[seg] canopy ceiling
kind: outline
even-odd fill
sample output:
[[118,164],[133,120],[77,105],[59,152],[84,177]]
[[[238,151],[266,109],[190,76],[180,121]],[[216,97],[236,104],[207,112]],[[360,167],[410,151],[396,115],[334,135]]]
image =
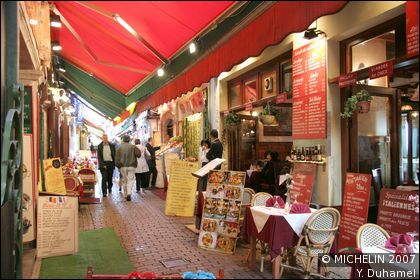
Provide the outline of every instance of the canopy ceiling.
[[[125,95],[149,75],[154,73],[163,63],[162,61],[168,60],[209,25],[233,5],[234,1],[136,1],[51,1],[55,6],[53,13],[60,15],[64,26],[59,29],[53,29],[52,38],[60,42],[62,49],[60,56],[87,73],[91,73],[111,88]],[[134,29],[141,38],[134,36],[112,17],[117,14]]]

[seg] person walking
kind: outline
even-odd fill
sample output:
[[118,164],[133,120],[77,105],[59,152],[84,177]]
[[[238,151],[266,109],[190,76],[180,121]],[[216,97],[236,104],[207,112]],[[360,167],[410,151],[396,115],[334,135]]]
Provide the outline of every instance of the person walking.
[[140,150],[134,145],[129,143],[130,141],[130,135],[123,135],[123,142],[116,152],[116,156],[115,161],[116,165],[120,170],[122,177],[123,189],[126,196],[126,201],[131,201],[131,189],[135,180],[135,172],[137,165],[137,160],[141,155]]
[[[222,158],[223,152],[223,146],[222,144],[218,138],[218,132],[216,129],[212,129],[210,133],[211,141],[211,145],[209,150],[206,155],[207,159],[210,161],[217,158]],[[221,169],[221,165],[220,165],[215,168],[215,169],[219,170]]]
[[102,185],[101,183],[103,197],[107,197],[107,189],[110,195],[112,191],[113,181],[113,176],[115,165],[115,154],[116,152],[115,145],[108,141],[108,135],[104,134],[102,137],[102,142],[98,146],[98,153],[97,151],[99,169],[100,169],[102,177]]
[[[148,187],[149,190],[154,188],[156,187],[156,183],[158,172],[156,168],[156,156],[155,151],[160,149],[160,145],[159,147],[153,147],[152,142],[153,138],[149,136],[148,140],[148,144],[147,142],[146,147],[150,154],[150,160],[148,160],[149,171],[147,181],[148,185],[150,181],[150,187]],[[151,183],[150,180],[150,176],[151,178]]]
[[142,145],[141,144],[140,139],[136,139],[135,141],[136,147],[140,150],[141,154],[142,155],[138,158],[137,159],[137,166],[135,171],[136,181],[136,188],[137,192],[139,192],[144,195],[145,194],[145,190],[144,189],[148,187],[148,184],[147,179],[149,171],[149,167],[147,163],[147,158],[150,158],[150,154],[146,147]]

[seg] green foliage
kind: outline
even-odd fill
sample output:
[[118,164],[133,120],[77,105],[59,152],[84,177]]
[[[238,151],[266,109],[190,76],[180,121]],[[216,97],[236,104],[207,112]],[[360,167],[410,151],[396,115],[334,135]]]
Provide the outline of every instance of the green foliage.
[[225,120],[225,124],[228,125],[235,125],[239,123],[240,123],[240,118],[234,113],[230,113],[226,116]]
[[353,114],[354,110],[356,110],[357,106],[357,103],[363,101],[370,101],[373,99],[372,98],[368,91],[364,89],[362,89],[362,90],[354,95],[353,95],[347,99],[345,105],[344,110],[345,111],[339,115],[343,118],[351,118]]
[[268,115],[277,116],[280,112],[280,110],[276,108],[273,107],[272,108],[268,102],[267,104],[264,108],[262,112],[260,112],[260,116],[264,115]]

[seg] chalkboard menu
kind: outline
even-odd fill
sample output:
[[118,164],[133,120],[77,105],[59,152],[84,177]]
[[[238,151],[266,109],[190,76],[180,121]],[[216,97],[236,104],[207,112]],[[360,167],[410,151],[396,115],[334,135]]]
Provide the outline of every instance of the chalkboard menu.
[[293,168],[292,174],[293,178],[293,185],[290,191],[290,195],[291,203],[295,201],[309,205],[312,196],[312,192],[316,174],[316,168],[317,168],[316,164],[310,163],[294,163]]
[[366,223],[368,214],[371,183],[372,178],[370,174],[347,173],[346,176],[342,213],[342,217],[340,227],[339,243],[339,248],[356,247],[356,235],[359,228]]
[[293,131],[293,139],[326,139],[326,42],[325,38],[320,38],[309,43],[297,49],[293,50],[293,99],[292,123]]
[[419,191],[407,191],[391,189],[381,189],[380,200],[377,224],[385,229],[390,235],[418,231],[419,227],[419,215],[418,211],[419,207]]

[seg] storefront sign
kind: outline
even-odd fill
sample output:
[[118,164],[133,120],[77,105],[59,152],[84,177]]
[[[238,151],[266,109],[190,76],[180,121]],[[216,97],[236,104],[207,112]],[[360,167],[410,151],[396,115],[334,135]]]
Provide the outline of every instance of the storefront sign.
[[389,61],[382,63],[369,67],[369,79],[374,79],[385,76],[392,76],[393,72],[393,63],[392,61]]
[[371,183],[372,176],[369,174],[347,173],[346,176],[341,222],[340,227],[340,232],[338,244],[339,244],[339,248],[356,247],[356,234],[359,227],[366,223],[368,214]]
[[78,216],[78,197],[58,196],[39,196],[37,205],[38,209],[37,216],[37,257],[46,257],[73,254],[77,253],[79,249],[78,238],[79,229]]
[[415,56],[419,54],[419,1],[406,1],[406,39],[407,53],[407,57]]
[[294,163],[293,168],[292,174],[293,180],[293,185],[290,191],[290,202],[292,203],[296,201],[302,203],[309,205],[311,200],[313,187],[315,179],[316,173],[316,168],[317,168],[316,164],[310,163]]
[[253,107],[253,104],[251,103],[247,103],[245,106],[245,111],[251,111]]
[[326,42],[325,38],[321,38],[310,43],[293,51],[293,114],[292,112],[293,139],[322,139],[326,138],[326,51]]
[[45,186],[46,192],[50,193],[66,195],[66,191],[62,169],[60,158],[53,158],[51,159],[47,159],[43,161],[44,174],[45,182]]
[[385,229],[390,235],[418,231],[419,227],[419,215],[418,211],[419,203],[419,191],[407,191],[391,189],[381,189],[380,200],[377,224]]
[[24,125],[24,134],[32,134],[32,87],[25,86],[24,89],[24,109],[23,113]]
[[23,195],[22,199],[23,219],[23,241],[24,243],[33,241],[35,238],[34,221],[35,205],[34,200],[36,199],[35,195],[35,184],[33,164],[33,154],[32,135],[23,135],[22,152],[22,158],[23,162],[22,169],[22,175]]
[[165,215],[169,216],[194,217],[195,197],[197,186],[197,179],[191,174],[200,168],[199,164],[195,163],[178,160],[172,161],[165,207]]
[[246,177],[245,172],[227,171],[222,171],[212,170],[209,174],[206,192],[206,197],[201,224],[199,237],[198,246],[205,249],[210,249],[229,254],[233,254],[235,250],[237,237],[240,231],[239,223],[239,219],[241,204]]
[[353,72],[355,73],[343,74],[345,75],[340,75],[339,80],[339,87],[341,88],[350,86],[356,84],[357,78],[357,73]]
[[276,104],[285,103],[287,102],[287,94],[288,93],[284,92],[282,93],[278,95],[277,94],[276,100]]

